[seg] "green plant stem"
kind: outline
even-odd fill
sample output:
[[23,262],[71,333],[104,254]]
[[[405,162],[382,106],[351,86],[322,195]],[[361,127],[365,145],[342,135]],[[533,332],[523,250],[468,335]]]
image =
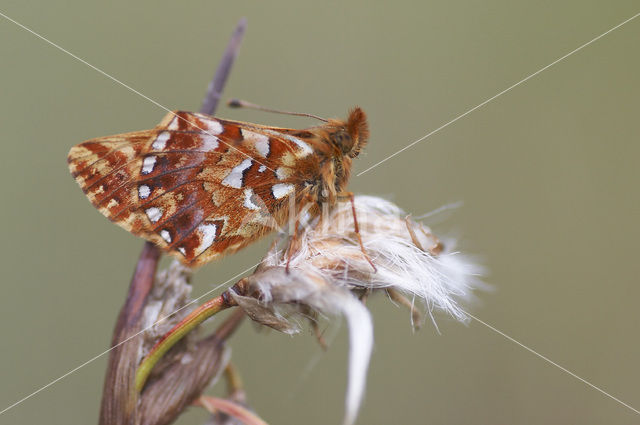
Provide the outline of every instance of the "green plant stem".
[[140,364],[136,372],[135,381],[136,390],[139,392],[143,389],[149,375],[155,365],[169,349],[170,349],[180,340],[197,326],[210,317],[227,308],[235,305],[230,298],[225,293],[206,302],[188,315],[176,325],[166,334],[162,338],[152,349]]

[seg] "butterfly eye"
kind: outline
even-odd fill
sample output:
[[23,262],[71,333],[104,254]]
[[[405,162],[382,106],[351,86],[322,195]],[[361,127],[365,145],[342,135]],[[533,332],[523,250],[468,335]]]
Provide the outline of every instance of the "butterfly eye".
[[339,131],[333,134],[333,138],[335,145],[340,149],[343,154],[348,154],[352,150],[353,144],[351,137],[347,132],[343,131]]

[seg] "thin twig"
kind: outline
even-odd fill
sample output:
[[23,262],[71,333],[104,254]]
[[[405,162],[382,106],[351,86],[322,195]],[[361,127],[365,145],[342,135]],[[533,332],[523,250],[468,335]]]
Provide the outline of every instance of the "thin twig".
[[231,401],[215,397],[207,396],[202,396],[194,403],[201,406],[213,414],[219,411],[240,420],[247,425],[268,425],[267,423],[244,406]]
[[216,109],[231,69],[239,50],[240,44],[247,26],[246,18],[241,18],[229,42],[214,76],[209,85],[207,91],[205,98],[199,112],[204,114],[213,115]]

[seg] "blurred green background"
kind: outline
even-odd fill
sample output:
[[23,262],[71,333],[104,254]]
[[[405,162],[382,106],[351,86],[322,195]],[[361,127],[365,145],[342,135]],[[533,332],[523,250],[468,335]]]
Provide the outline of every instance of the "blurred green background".
[[[439,235],[457,235],[461,251],[478,255],[491,272],[486,279],[496,291],[479,294],[480,302],[471,307],[473,314],[633,406],[640,409],[639,373],[640,215],[639,173],[640,95],[640,17],[353,181],[351,191],[386,196],[416,216],[452,202],[463,201],[464,206],[429,223]],[[354,168],[361,171],[640,11],[638,1],[575,1],[276,2],[24,2],[4,0],[0,10],[170,109],[196,109],[237,19],[246,15],[250,24],[225,94],[274,107],[340,117],[356,103],[368,111],[373,138]],[[2,292],[0,298],[0,410],[105,350],[142,243],[95,212],[68,173],[65,158],[69,147],[88,138],[153,127],[165,115],[161,109],[7,21],[0,18],[0,120],[2,131],[0,162]],[[640,422],[640,416],[475,321],[464,325],[436,315],[441,334],[429,322],[419,333],[412,333],[408,313],[379,297],[369,304],[374,316],[376,341],[359,424],[631,424]],[[340,424],[346,379],[347,333],[343,325],[329,351],[323,354],[311,333],[290,337],[257,330],[246,322],[231,344],[253,407],[271,424]],[[106,357],[100,358],[0,416],[0,424],[85,424],[97,421]],[[202,294],[260,260],[266,242],[201,269],[195,277],[194,295]],[[274,125],[305,127],[311,120],[220,108],[219,116]],[[178,424],[203,424],[206,414],[193,407]]]

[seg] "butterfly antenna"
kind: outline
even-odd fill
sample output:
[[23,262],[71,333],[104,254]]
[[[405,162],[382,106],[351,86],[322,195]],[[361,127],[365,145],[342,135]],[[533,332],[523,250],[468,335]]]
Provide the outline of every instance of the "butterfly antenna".
[[227,102],[227,106],[234,108],[246,108],[268,112],[283,114],[288,115],[299,116],[313,118],[324,122],[328,122],[328,120],[318,116],[311,114],[305,113],[301,113],[286,111],[279,110],[268,108],[239,99],[232,99]]

